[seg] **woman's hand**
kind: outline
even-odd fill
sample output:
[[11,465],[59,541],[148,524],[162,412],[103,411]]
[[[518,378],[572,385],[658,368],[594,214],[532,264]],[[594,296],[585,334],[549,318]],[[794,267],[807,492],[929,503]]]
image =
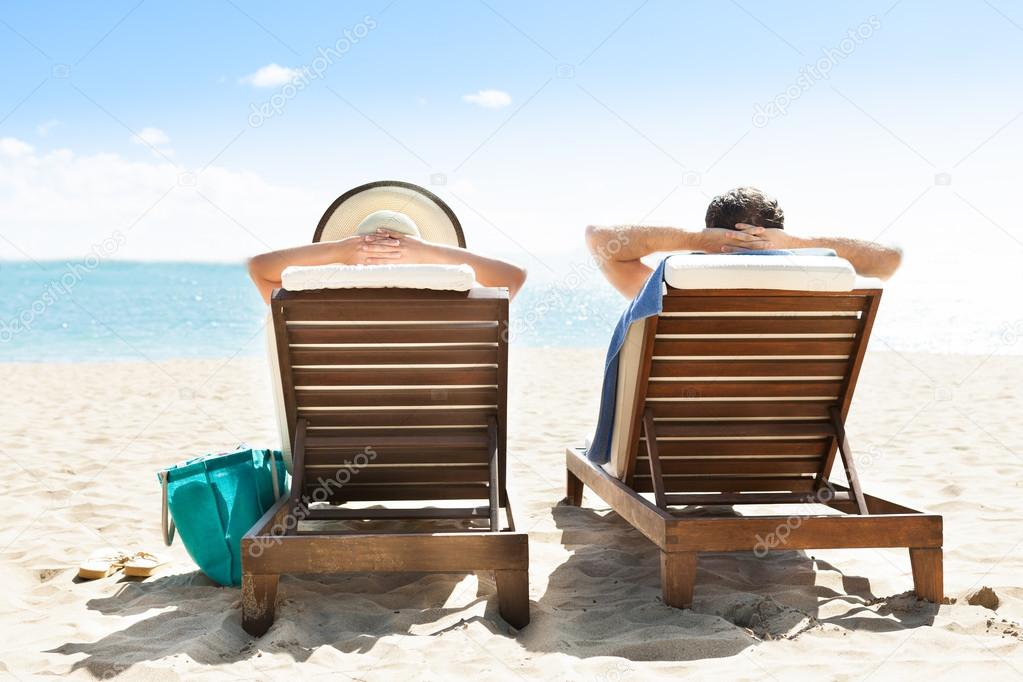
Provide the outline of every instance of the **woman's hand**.
[[414,264],[438,264],[444,262],[441,251],[437,246],[411,236],[382,229],[378,229],[376,234],[361,237],[364,241],[359,252],[364,259],[365,264],[382,264],[391,263]]
[[380,228],[376,234],[365,236],[366,264],[384,264],[389,263],[408,264],[469,265],[473,270],[477,281],[480,285],[490,287],[506,287],[512,299],[525,283],[527,271],[515,265],[499,259],[485,257],[462,248],[426,242],[418,238]]
[[396,262],[400,255],[398,240],[384,235],[354,235],[334,242],[335,256],[335,262],[353,265],[372,265]]

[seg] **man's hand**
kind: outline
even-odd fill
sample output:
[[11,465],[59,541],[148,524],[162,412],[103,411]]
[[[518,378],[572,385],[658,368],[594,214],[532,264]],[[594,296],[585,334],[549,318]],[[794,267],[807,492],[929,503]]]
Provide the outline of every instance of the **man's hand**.
[[720,251],[727,253],[734,253],[752,250],[782,250],[794,247],[795,238],[781,229],[760,227],[748,224],[737,223],[735,234],[747,235],[754,238],[741,244],[726,244]]
[[771,240],[763,233],[770,232],[780,232],[780,230],[769,230],[763,227],[746,225],[737,225],[738,229],[734,230],[722,228],[707,228],[690,236],[694,242],[693,249],[709,253],[728,253],[762,249],[779,248],[771,245]]

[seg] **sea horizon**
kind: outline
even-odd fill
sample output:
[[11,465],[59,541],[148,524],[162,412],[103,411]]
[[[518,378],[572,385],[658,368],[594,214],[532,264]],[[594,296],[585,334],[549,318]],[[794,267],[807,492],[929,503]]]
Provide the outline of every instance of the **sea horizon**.
[[[258,356],[265,352],[263,329],[266,311],[241,262],[98,260],[6,261],[0,261],[0,282],[6,294],[0,304],[0,362],[59,362],[153,360]],[[604,348],[626,303],[590,265],[583,267],[574,254],[562,261],[569,273],[538,270],[511,305],[511,342],[514,347]],[[1023,323],[1009,319],[999,320],[969,298],[954,306],[947,298],[922,296],[898,283],[886,288],[870,349],[876,351],[979,355],[1023,353]]]

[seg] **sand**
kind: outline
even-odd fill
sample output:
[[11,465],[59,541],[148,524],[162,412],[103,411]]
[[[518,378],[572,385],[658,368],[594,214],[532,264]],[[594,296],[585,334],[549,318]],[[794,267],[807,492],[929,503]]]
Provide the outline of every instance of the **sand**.
[[532,625],[514,633],[497,615],[493,580],[488,574],[284,577],[276,624],[263,638],[253,639],[240,630],[239,591],[216,586],[196,570],[179,542],[169,549],[170,566],[143,582],[117,576],[89,583],[75,580],[77,561],[97,547],[112,545],[161,550],[157,470],[182,459],[246,442],[256,446],[276,445],[264,363],[253,359],[93,364],[0,364],[4,384],[0,443],[5,456],[4,521],[0,529],[0,670],[17,679],[62,675],[83,679],[338,679],[367,680],[532,679],[613,682],[689,675],[696,679],[1008,679],[1023,674],[1023,522],[1023,436],[1017,392],[1023,379],[1023,356],[960,357],[870,353],[848,427],[867,491],[945,515],[945,590],[955,603],[937,606],[914,600],[905,550],[774,551],[762,560],[745,553],[701,555],[694,608],[682,612],[661,604],[656,549],[589,492],[581,509],[556,505],[564,493],[563,448],[580,442],[593,423],[602,353],[593,350],[513,351],[510,427],[510,466],[519,526],[530,532]]

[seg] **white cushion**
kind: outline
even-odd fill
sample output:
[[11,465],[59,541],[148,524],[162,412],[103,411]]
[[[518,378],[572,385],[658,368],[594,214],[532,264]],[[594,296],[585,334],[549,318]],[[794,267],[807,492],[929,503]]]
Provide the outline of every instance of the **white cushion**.
[[633,438],[633,406],[640,369],[646,344],[646,320],[641,319],[633,322],[628,329],[624,342],[619,354],[619,369],[615,402],[615,416],[612,428],[611,460],[602,467],[616,478],[624,479],[626,472],[627,450]]
[[282,288],[291,291],[298,291],[322,289],[369,288],[401,288],[464,291],[471,289],[475,281],[474,269],[465,264],[454,265],[424,264],[348,265],[342,263],[318,266],[289,266],[282,273]]
[[665,267],[664,279],[668,286],[678,289],[762,289],[812,291],[851,291],[856,283],[856,272],[848,261],[840,257],[809,255],[745,255],[723,254],[676,254],[668,257]]
[[853,289],[884,289],[884,284],[883,280],[876,278],[857,275]]
[[287,415],[284,399],[280,365],[274,325],[272,315],[268,312],[265,323],[267,356],[271,371],[271,387],[274,400],[274,407],[284,461],[288,471],[292,472],[292,463],[291,438],[288,430]]

